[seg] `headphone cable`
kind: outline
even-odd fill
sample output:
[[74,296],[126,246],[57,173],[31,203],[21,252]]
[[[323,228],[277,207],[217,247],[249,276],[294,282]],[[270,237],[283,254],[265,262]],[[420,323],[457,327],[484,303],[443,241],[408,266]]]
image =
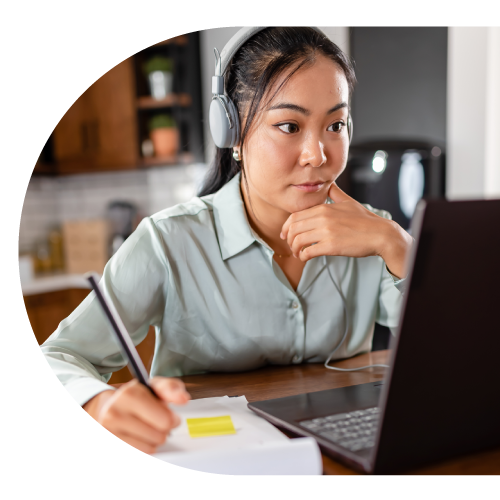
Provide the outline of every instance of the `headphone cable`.
[[329,366],[329,362],[334,354],[338,350],[345,340],[347,336],[349,329],[349,317],[347,309],[347,303],[343,294],[332,275],[330,268],[327,263],[327,269],[331,279],[341,298],[343,305],[345,319],[345,323],[346,327],[342,338],[338,344],[335,348],[330,354],[324,364],[325,368],[332,370],[344,372],[353,372],[375,367],[380,367],[389,368],[389,365],[381,364],[374,364],[356,368],[347,369]]

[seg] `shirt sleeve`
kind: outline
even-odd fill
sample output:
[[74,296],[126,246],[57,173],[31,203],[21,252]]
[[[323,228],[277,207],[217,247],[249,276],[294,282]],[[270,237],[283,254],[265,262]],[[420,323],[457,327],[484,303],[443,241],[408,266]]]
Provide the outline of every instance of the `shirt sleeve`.
[[402,295],[404,295],[406,288],[406,283],[407,277],[403,278],[399,278],[391,273],[387,266],[386,265],[386,269],[388,273],[389,273],[393,280],[393,282],[396,288],[400,291]]
[[[399,278],[393,275],[385,265],[387,273],[392,277],[393,284],[398,291],[403,295],[405,292],[406,281],[406,277],[404,278]],[[379,216],[392,221],[392,215],[388,212],[384,210],[378,209],[373,208],[370,204],[363,204],[363,206],[372,212]]]
[[[166,288],[168,284],[169,268],[162,241],[151,218],[145,218],[106,265],[100,284],[108,299],[112,301],[135,345],[139,344],[146,336],[150,325],[160,325],[166,299]],[[72,314],[62,321],[56,330],[40,348],[57,377],[78,403],[82,405],[102,391],[112,389],[107,383],[112,374],[126,365],[113,332],[93,292],[91,292]]]
[[403,298],[403,294],[401,292],[399,287],[404,285],[405,279],[399,279],[391,274],[389,272],[386,266],[384,265],[379,291],[379,299],[376,322],[391,329],[392,334],[395,334],[399,321]]

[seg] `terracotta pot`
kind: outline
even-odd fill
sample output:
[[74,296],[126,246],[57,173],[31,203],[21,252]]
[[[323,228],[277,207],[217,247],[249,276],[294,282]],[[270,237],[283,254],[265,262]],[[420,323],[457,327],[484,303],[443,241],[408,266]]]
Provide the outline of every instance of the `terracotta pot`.
[[158,157],[174,156],[177,154],[179,146],[179,132],[177,128],[169,127],[171,128],[161,128],[155,129],[150,132],[150,137],[153,143],[155,154]]

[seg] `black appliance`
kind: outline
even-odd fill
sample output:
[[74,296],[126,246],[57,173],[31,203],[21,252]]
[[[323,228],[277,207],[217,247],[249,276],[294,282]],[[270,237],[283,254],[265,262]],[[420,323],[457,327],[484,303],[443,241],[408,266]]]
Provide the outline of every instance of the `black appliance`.
[[111,228],[110,254],[113,256],[121,245],[135,229],[137,224],[138,210],[136,205],[127,201],[118,201],[109,202],[107,209],[107,218],[110,222]]
[[445,153],[443,144],[429,142],[405,140],[381,140],[353,144],[350,148],[346,172],[341,177],[339,184],[348,194],[361,203],[366,203],[376,208],[386,210],[391,213],[393,219],[404,228],[408,229],[416,204],[420,198],[443,198],[445,193]]

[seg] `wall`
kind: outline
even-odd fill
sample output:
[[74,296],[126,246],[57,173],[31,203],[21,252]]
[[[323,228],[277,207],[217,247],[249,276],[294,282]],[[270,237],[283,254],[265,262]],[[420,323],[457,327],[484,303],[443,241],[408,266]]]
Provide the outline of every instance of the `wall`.
[[365,28],[351,28],[351,55],[355,61],[355,66],[358,83],[354,92],[353,103],[354,143],[375,139],[410,139],[435,141],[445,144],[446,137],[447,28],[421,27],[377,27]]
[[54,222],[58,217],[57,191],[56,184],[52,179],[40,178],[32,178],[27,189],[20,222],[19,241],[19,248],[21,252],[27,251],[31,250],[36,241],[46,239],[48,231],[54,227]]
[[160,210],[191,199],[196,193],[202,181],[206,168],[205,164],[192,164],[194,165],[161,167],[143,170],[81,175],[53,178],[33,177],[28,187],[24,203],[20,227],[19,247],[21,251],[29,251],[38,240],[45,239],[49,231],[65,220],[91,219],[105,217],[108,202],[119,200],[133,202],[144,217]]
[[491,198],[500,198],[500,28],[473,27],[455,27],[449,29],[448,90],[448,118],[447,195],[448,199]]

